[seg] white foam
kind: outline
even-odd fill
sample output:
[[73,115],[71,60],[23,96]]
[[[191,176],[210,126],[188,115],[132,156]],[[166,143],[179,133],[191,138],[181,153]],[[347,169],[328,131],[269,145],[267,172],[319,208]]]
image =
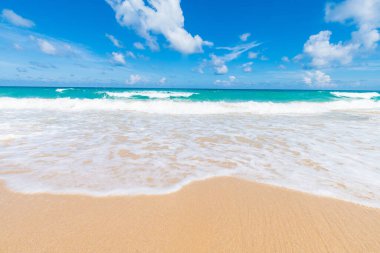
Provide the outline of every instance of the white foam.
[[22,99],[10,98],[0,98],[0,109],[17,110],[45,110],[49,111],[53,110],[62,111],[128,111],[158,114],[190,115],[227,114],[239,114],[243,113],[254,114],[317,114],[335,111],[363,110],[378,111],[380,108],[380,102],[369,100],[338,101],[330,102],[302,102],[282,103],[260,102],[193,102],[179,101],[157,100],[138,101],[132,100],[94,99],[75,99],[65,98],[51,99],[29,98]]
[[57,87],[56,92],[61,93],[62,93],[68,90],[72,90],[74,88],[58,88]]
[[164,99],[169,98],[190,97],[198,93],[186,92],[182,92],[162,91],[129,91],[127,92],[103,92],[109,96],[113,97],[122,98],[129,98],[138,96],[142,96],[152,98]]
[[355,98],[364,99],[370,99],[375,98],[380,96],[380,93],[374,92],[331,92],[331,94],[337,97]]
[[266,103],[248,102],[244,103],[159,101],[141,101],[110,99],[87,100],[75,99],[22,99],[0,98],[0,176],[12,190],[24,193],[81,194],[96,196],[123,195],[162,194],[173,192],[192,182],[218,176],[233,176],[285,187],[314,194],[333,197],[380,208],[380,166],[378,161],[380,150],[380,135],[376,134],[380,124],[379,102],[364,99],[321,103]]

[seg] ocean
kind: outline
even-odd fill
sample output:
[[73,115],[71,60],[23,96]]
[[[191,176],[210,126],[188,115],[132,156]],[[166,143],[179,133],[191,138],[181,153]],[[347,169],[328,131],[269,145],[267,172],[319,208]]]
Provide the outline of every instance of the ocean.
[[191,182],[221,176],[232,176],[318,195],[331,197],[373,207],[380,207],[380,92],[374,91],[221,90],[180,89],[48,88],[0,87],[0,177],[11,190],[24,193],[82,194],[94,196],[164,194],[176,191]]

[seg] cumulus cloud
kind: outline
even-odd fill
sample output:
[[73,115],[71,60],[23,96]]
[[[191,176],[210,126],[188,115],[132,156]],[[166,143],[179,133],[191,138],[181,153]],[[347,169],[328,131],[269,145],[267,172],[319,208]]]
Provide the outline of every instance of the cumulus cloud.
[[319,70],[315,70],[317,71],[310,71],[306,72],[303,80],[305,84],[306,84],[311,87],[329,87],[333,86],[331,77],[325,73]]
[[377,43],[380,39],[380,35],[378,30],[380,27],[380,0],[347,0],[337,4],[333,3],[329,3],[326,7],[326,14],[325,19],[329,22],[339,22],[343,23],[351,21],[358,27],[358,30],[352,34],[354,44],[357,43],[367,49],[374,49],[377,45]]
[[7,9],[3,9],[1,16],[3,19],[12,24],[16,26],[28,28],[34,27],[35,25],[36,24],[32,21],[21,16],[17,14],[12,10]]
[[126,63],[126,61],[124,55],[120,53],[114,52],[112,52],[112,57],[115,63],[123,65],[127,64]]
[[150,0],[146,1],[142,0],[105,0],[112,7],[116,14],[116,18],[120,25],[128,27],[136,31],[138,35],[144,38],[148,46],[153,50],[158,50],[159,48],[155,34],[160,34],[164,36],[169,43],[171,48],[182,53],[187,54],[203,52],[202,46],[211,44],[206,42],[198,35],[192,36],[184,27],[184,16],[180,4],[180,0]]
[[140,75],[136,74],[131,74],[129,78],[126,82],[128,84],[132,85],[142,81],[142,77]]
[[304,53],[308,55],[312,58],[311,64],[315,67],[323,67],[328,66],[334,63],[347,64],[351,62],[353,57],[353,54],[358,47],[357,45],[350,43],[344,44],[340,42],[336,44],[330,43],[330,38],[332,34],[330,31],[322,31],[315,35],[310,36],[309,40],[305,43],[304,48]]
[[356,55],[362,52],[367,52],[376,48],[378,43],[380,40],[380,34],[378,30],[380,27],[380,0],[345,0],[338,3],[331,3],[327,4],[325,14],[325,20],[328,22],[338,22],[356,26],[356,29],[351,35],[351,39],[346,42],[339,42],[335,44],[330,42],[331,31],[322,31],[316,35],[312,35],[306,43],[304,47],[304,53],[312,58],[312,65],[316,67],[324,67],[335,63],[346,64],[350,63]]
[[246,63],[242,65],[243,71],[247,73],[252,72],[252,68],[253,62],[250,62]]
[[215,74],[222,75],[228,73],[228,68],[226,64],[225,65],[225,60],[221,57],[215,56],[217,55],[212,54],[211,57],[211,62],[214,68]]
[[239,37],[241,41],[246,42],[251,35],[250,33],[243,33],[245,34],[241,34]]
[[215,74],[224,74],[228,73],[228,68],[227,63],[238,58],[240,55],[250,50],[255,47],[261,45],[255,42],[251,42],[251,43],[244,44],[232,47],[220,47],[216,49],[218,49],[227,51],[229,52],[223,55],[219,56],[218,56],[214,54],[211,54],[211,64],[214,69]]
[[118,48],[122,48],[121,42],[112,35],[109,34],[105,34],[106,37],[111,41],[114,46]]

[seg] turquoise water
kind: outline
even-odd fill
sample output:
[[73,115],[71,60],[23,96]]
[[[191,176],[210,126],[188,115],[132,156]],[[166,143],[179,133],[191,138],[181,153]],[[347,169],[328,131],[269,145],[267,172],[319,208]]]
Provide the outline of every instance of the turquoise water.
[[84,99],[111,99],[124,98],[136,100],[159,99],[191,101],[197,102],[202,101],[214,101],[237,102],[253,101],[260,102],[294,102],[298,101],[307,102],[324,102],[335,101],[339,99],[346,98],[360,98],[360,95],[372,94],[371,100],[380,100],[380,93],[367,91],[350,91],[353,97],[338,96],[333,94],[339,92],[348,93],[345,91],[309,91],[287,90],[218,90],[196,89],[130,89],[96,88],[54,88],[0,87],[0,97],[25,98],[39,98],[50,99],[61,98]]

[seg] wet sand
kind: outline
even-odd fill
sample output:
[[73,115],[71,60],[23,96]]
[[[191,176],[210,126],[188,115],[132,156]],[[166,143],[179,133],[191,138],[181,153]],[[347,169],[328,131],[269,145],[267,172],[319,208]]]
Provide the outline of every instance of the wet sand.
[[64,196],[43,194],[33,195],[25,195],[11,192],[1,186],[0,193],[0,252],[4,253],[63,252],[67,253],[126,252],[380,252],[380,209],[374,209],[332,199],[320,197],[232,178],[219,178],[190,184],[179,192],[162,196],[117,197],[99,198],[80,196]]

